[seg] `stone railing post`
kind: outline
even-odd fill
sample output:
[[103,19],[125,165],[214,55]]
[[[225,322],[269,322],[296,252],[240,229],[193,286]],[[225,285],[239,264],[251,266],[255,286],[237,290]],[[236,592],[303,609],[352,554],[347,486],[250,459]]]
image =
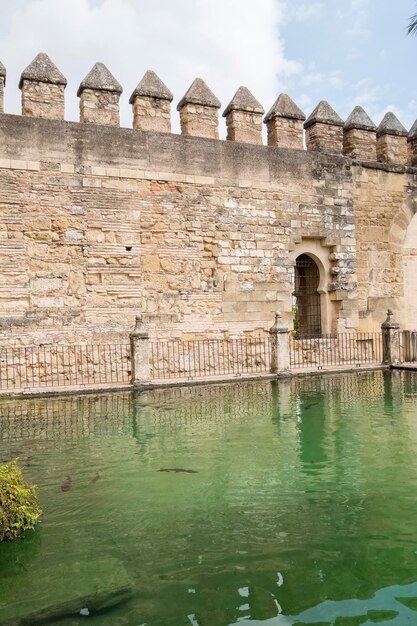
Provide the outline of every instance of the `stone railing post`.
[[381,326],[382,332],[383,356],[383,365],[392,365],[399,362],[400,358],[400,324],[394,320],[392,310],[388,308],[387,314],[387,318]]
[[130,335],[131,353],[132,362],[131,383],[136,386],[147,384],[150,382],[149,346],[149,333],[144,325],[140,316],[136,316],[135,323],[135,327],[133,331]]
[[269,331],[271,336],[271,356],[270,373],[278,375],[290,372],[290,353],[289,330],[282,321],[281,313],[277,311],[275,315],[275,322]]

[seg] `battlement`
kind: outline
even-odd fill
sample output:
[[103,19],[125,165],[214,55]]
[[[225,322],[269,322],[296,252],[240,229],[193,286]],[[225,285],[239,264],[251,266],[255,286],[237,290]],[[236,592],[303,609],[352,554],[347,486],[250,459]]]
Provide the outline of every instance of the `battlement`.
[[[378,129],[361,106],[356,107],[344,122],[326,101],[321,101],[307,119],[304,113],[287,94],[280,94],[264,118],[264,108],[246,87],[241,86],[223,112],[227,128],[227,140],[241,143],[262,145],[262,122],[267,125],[267,146],[289,148],[331,154],[341,154],[356,159],[396,165],[417,165],[417,119],[409,133],[392,112],[387,113]],[[22,115],[53,120],[64,120],[66,79],[45,53],[40,53],[22,73],[19,84],[22,94]],[[120,127],[119,103],[122,87],[104,64],[97,62],[80,84],[77,94],[80,99],[80,123]],[[174,95],[153,71],[147,71],[129,99],[133,112],[133,129],[171,134],[171,105]],[[182,135],[214,139],[219,139],[219,110],[222,104],[201,78],[197,78],[177,105]],[[0,61],[0,114],[4,113],[3,94],[6,83],[6,69]]]

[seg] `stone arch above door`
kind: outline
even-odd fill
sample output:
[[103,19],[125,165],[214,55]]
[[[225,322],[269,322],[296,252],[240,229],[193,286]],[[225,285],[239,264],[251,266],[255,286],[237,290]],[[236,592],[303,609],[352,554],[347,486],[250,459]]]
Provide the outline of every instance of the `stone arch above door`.
[[[326,334],[335,331],[335,305],[331,302],[330,297],[329,284],[331,280],[331,267],[332,265],[330,260],[331,248],[323,245],[322,240],[306,238],[294,244],[293,248],[290,255],[292,267],[295,268],[297,258],[304,254],[308,256],[316,263],[319,273],[319,282],[317,290],[320,296],[321,322],[321,333]],[[295,287],[294,280],[295,273],[293,276],[293,287]]]

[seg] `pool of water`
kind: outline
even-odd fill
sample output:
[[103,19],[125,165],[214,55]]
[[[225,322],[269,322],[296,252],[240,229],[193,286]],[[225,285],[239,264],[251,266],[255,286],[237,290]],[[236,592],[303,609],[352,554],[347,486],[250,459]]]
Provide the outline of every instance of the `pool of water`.
[[375,372],[285,380],[277,383],[261,382],[149,391],[139,395],[120,393],[60,398],[0,401],[0,461],[18,457],[28,480],[37,483],[44,512],[42,524],[22,541],[0,545],[0,624],[11,624],[11,607],[24,606],[29,614],[35,598],[58,604],[73,591],[74,572],[107,580],[113,567],[115,580],[121,570],[131,586],[131,596],[113,607],[51,620],[51,624],[107,624],[141,626],[226,626],[242,623],[272,626],[304,625],[417,624],[417,374],[412,372]]

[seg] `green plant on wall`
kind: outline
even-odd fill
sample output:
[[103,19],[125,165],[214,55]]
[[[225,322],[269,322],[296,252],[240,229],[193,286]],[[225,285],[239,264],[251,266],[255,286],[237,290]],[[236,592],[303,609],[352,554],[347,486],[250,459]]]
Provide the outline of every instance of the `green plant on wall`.
[[21,470],[15,461],[0,466],[0,541],[10,541],[16,539],[22,535],[25,530],[33,529],[42,513],[37,494],[37,490],[36,486],[26,483]]
[[292,308],[293,317],[293,321],[294,337],[296,340],[298,337],[299,330],[298,315],[298,308],[296,304],[294,304]]

